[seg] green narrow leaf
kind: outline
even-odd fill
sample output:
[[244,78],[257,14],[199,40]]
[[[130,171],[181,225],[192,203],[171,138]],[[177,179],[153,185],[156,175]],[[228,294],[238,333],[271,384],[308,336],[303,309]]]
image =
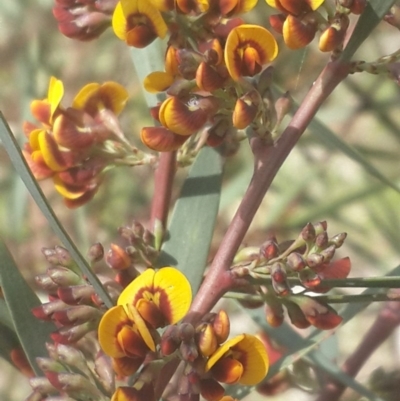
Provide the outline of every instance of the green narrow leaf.
[[350,61],[353,55],[365,39],[369,36],[371,32],[378,24],[394,3],[394,0],[370,0],[368,3],[366,8],[360,17],[348,43],[339,58],[342,61]]
[[2,113],[0,111],[0,138],[17,172],[25,184],[28,190],[39,208],[48,221],[52,229],[68,251],[78,266],[81,271],[87,278],[103,301],[108,308],[112,307],[113,303],[108,294],[94,273],[93,273],[85,259],[81,254],[58,219],[50,206],[32,174],[22,154],[18,144]]
[[20,347],[20,343],[18,338],[16,334],[13,329],[11,329],[7,326],[0,323],[0,357],[4,359],[8,362],[14,366],[10,356],[11,351],[15,348]]
[[[164,71],[164,64],[165,44],[160,40],[156,40],[143,49],[131,48],[130,52],[132,61],[134,65],[138,79],[141,85],[145,77],[150,73],[156,71]],[[147,92],[142,86],[144,97],[149,108],[156,106],[158,102],[165,100],[165,94],[163,93],[155,94]]]
[[158,262],[158,266],[172,265],[178,267],[186,276],[191,284],[193,293],[196,293],[201,281],[206,265],[218,210],[222,178],[222,158],[214,148],[205,147],[200,152],[191,168],[190,172],[183,185],[180,196],[176,203],[167,235],[167,239],[163,244]]
[[56,329],[52,323],[38,320],[31,312],[32,307],[41,305],[41,302],[23,278],[16,265],[4,242],[0,238],[0,280],[5,300],[14,324],[15,330],[28,359],[36,374],[40,376],[41,372],[34,358],[47,355],[47,351],[45,345],[50,339],[49,334]]
[[377,169],[362,155],[353,147],[349,145],[339,137],[336,135],[327,127],[316,118],[314,118],[309,126],[311,133],[323,144],[330,149],[336,148],[359,164],[370,174],[396,191],[400,193],[400,188],[391,180],[384,175]]

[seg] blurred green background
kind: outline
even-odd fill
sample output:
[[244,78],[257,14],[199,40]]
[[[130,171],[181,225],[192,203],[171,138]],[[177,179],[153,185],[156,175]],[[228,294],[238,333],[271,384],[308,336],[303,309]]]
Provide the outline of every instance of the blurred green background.
[[[326,142],[329,137],[319,129],[309,129],[284,164],[257,215],[246,238],[247,245],[258,245],[274,233],[281,241],[293,238],[307,221],[328,220],[330,235],[347,231],[348,238],[339,255],[350,256],[353,266],[352,277],[382,275],[399,264],[400,224],[400,194],[366,172],[364,167],[352,160],[338,148]],[[66,90],[65,105],[71,100],[80,87],[87,83],[114,80],[126,86],[132,98],[122,115],[122,124],[129,140],[141,146],[138,137],[140,127],[151,122],[127,47],[109,30],[96,41],[82,43],[63,37],[58,31],[51,10],[52,0],[17,0],[0,2],[0,108],[21,144],[24,140],[21,128],[24,120],[33,121],[28,107],[33,98],[45,98],[50,75],[63,80]],[[348,78],[324,104],[317,116],[329,132],[336,135],[352,147],[395,186],[400,186],[400,95],[398,85],[385,77],[358,74]],[[117,228],[136,219],[146,224],[149,217],[149,206],[153,188],[153,171],[147,167],[123,168],[110,172],[95,199],[82,209],[72,211],[65,208],[50,182],[43,182],[42,187],[59,217],[84,254],[93,242],[102,242],[106,248],[117,236]],[[59,243],[15,172],[4,150],[0,147],[0,235],[4,238],[24,276],[32,283],[32,278],[47,267],[40,250],[43,246],[50,247]],[[304,50],[288,51],[279,37],[281,51],[275,63],[276,70],[275,83],[284,91],[289,90],[296,102],[300,102],[330,56],[318,52],[315,42]],[[252,156],[244,143],[238,154],[228,160],[218,223],[214,238],[214,252],[238,205],[252,173]],[[357,58],[370,61],[394,51],[399,42],[399,32],[386,24],[381,24],[357,54]],[[375,304],[338,332],[336,359],[341,362],[360,340],[359,327],[367,328],[380,306]],[[21,400],[30,393],[27,381],[5,363],[0,362],[0,399],[4,401]],[[365,378],[371,370],[381,365],[387,368],[399,367],[399,349],[393,350],[399,340],[394,337],[368,362],[360,377]],[[261,0],[256,8],[244,18],[267,26],[270,9]],[[185,170],[178,173],[174,197],[178,195]],[[284,399],[312,399],[308,395],[290,394]]]

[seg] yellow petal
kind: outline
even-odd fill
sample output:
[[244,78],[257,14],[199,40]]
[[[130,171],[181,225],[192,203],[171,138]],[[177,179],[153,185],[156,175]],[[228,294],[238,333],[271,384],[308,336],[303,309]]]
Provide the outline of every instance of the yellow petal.
[[99,324],[98,331],[98,337],[100,345],[106,355],[115,358],[120,358],[125,356],[125,354],[118,343],[117,336],[119,330],[124,323],[128,324],[129,320],[127,314],[122,306],[115,306],[107,311],[103,316]]
[[137,328],[141,336],[146,344],[149,348],[151,350],[154,352],[156,348],[155,345],[154,341],[148,328],[145,321],[143,319],[135,307],[129,304],[128,308],[128,312],[131,317],[136,325]]
[[45,130],[41,130],[38,134],[38,141],[39,145],[44,161],[50,169],[56,172],[66,170],[67,166],[61,152],[58,147],[53,137]]
[[129,284],[123,291],[119,296],[117,304],[121,305],[127,309],[127,305],[131,305],[135,306],[139,299],[142,298],[143,291],[147,290],[151,290],[153,287],[153,282],[155,273],[155,269],[147,269]]
[[114,11],[112,19],[112,24],[113,30],[116,36],[120,39],[125,41],[126,37],[127,30],[126,27],[127,23],[126,18],[124,14],[121,2],[118,2],[118,3]]
[[245,334],[241,334],[229,340],[219,347],[214,353],[208,360],[206,364],[205,369],[206,372],[210,370],[215,364],[218,360],[222,358],[229,350],[245,338]]
[[245,333],[244,339],[233,348],[243,354],[245,358],[240,358],[240,362],[244,365],[244,370],[239,382],[244,385],[254,385],[262,381],[268,372],[269,362],[268,356],[265,348],[262,342],[256,337]]
[[169,88],[174,81],[174,77],[170,74],[166,72],[156,71],[146,76],[143,82],[144,87],[147,91],[151,93],[155,93],[162,92]]
[[59,80],[54,77],[51,77],[48,92],[48,100],[50,104],[51,108],[50,109],[50,123],[52,120],[53,116],[61,101],[64,94],[64,87],[62,81]]
[[68,185],[59,178],[58,175],[54,175],[53,178],[53,182],[56,190],[59,194],[65,198],[73,200],[76,199],[80,198],[86,191],[86,190],[85,186],[79,186],[75,187],[70,185]]
[[72,107],[76,109],[83,109],[89,98],[93,96],[99,90],[100,86],[100,84],[96,83],[90,83],[81,88],[81,89],[75,97],[72,104]]
[[171,267],[164,267],[157,271],[154,278],[154,289],[160,291],[161,295],[158,306],[170,324],[174,324],[183,318],[189,309],[192,298],[191,286],[185,275],[175,268]]
[[99,90],[101,99],[102,99],[106,108],[110,110],[116,115],[120,114],[123,109],[124,108],[129,97],[127,90],[123,86],[116,82],[108,81],[101,85]]

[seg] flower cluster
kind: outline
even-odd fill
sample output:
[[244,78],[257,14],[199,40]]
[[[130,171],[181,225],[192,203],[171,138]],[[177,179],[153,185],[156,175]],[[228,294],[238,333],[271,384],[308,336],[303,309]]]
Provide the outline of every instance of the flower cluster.
[[[235,140],[236,132],[251,125],[256,129],[262,126],[267,130],[269,109],[263,101],[259,88],[243,77],[254,77],[277,56],[278,48],[276,41],[270,32],[261,26],[245,24],[237,15],[251,10],[257,2],[253,0],[239,1],[215,1],[178,2],[154,1],[154,7],[148,6],[146,17],[149,26],[154,27],[152,38],[166,36],[168,26],[171,33],[168,43],[165,58],[165,71],[156,71],[149,74],[144,81],[144,88],[151,92],[166,92],[167,98],[164,102],[152,110],[153,117],[161,123],[159,127],[144,127],[141,132],[141,138],[144,144],[155,151],[169,151],[178,149],[188,140],[188,146],[199,148],[205,143],[211,146],[219,145],[225,140]],[[125,40],[129,45],[138,46],[138,38],[132,33],[140,34],[139,27],[132,27],[123,21],[135,19],[134,15],[138,16],[138,9],[133,10],[133,3],[140,5],[141,0],[130,2],[132,8],[129,12],[124,6],[125,1],[120,1],[122,12],[118,12],[119,16],[123,14],[125,19],[118,17],[113,20],[113,26],[118,37]],[[148,35],[143,36],[143,45],[147,44]],[[131,35],[135,37],[135,41],[130,40]],[[196,138],[198,132],[202,133]]]
[[87,202],[95,195],[102,180],[102,173],[108,168],[116,164],[125,164],[134,165],[149,162],[146,156],[130,145],[126,140],[121,130],[117,117],[124,107],[128,98],[126,90],[116,82],[107,82],[103,84],[91,83],[83,87],[75,97],[71,107],[64,108],[61,104],[64,93],[64,87],[62,82],[53,77],[50,81],[47,98],[43,100],[34,100],[31,104],[31,112],[41,125],[25,122],[24,131],[28,141],[23,148],[23,153],[28,164],[36,179],[52,178],[56,189],[62,196],[67,207],[72,208],[77,207]]
[[[330,52],[340,48],[342,45],[349,23],[348,15],[351,13],[356,14],[361,14],[366,5],[366,0],[344,0],[336,2],[336,11],[332,13],[329,7],[323,7],[326,0],[266,0],[267,4],[281,12],[270,16],[270,23],[274,30],[282,35],[286,45],[291,49],[297,49],[302,48],[309,44],[314,38],[318,31],[322,32],[319,41],[319,49],[324,52]],[[324,8],[327,15],[326,18],[319,10]]]
[[[324,286],[324,280],[346,278],[350,272],[351,266],[349,258],[344,258],[333,261],[336,249],[342,245],[346,237],[345,233],[337,234],[329,239],[326,221],[315,224],[308,223],[303,229],[297,239],[288,246],[280,246],[275,239],[268,240],[259,249],[249,248],[243,248],[237,255],[235,260],[236,266],[232,269],[238,277],[250,275],[255,278],[269,277],[270,283],[267,287],[262,286],[250,287],[245,291],[254,294],[261,294],[261,303],[265,303],[267,321],[273,326],[278,326],[283,322],[285,306],[292,323],[297,327],[304,328],[312,325],[320,329],[332,329],[341,323],[342,319],[331,306],[307,294],[307,292],[321,293],[329,291],[329,287]],[[303,291],[294,293],[292,286],[303,286]],[[250,296],[249,299],[259,298]],[[257,300],[255,306],[260,305]]]
[[[148,400],[156,400],[155,390],[161,368],[175,359],[182,359],[185,364],[181,378],[180,387],[185,395],[200,394],[206,399],[212,401],[222,399],[225,390],[220,383],[232,384],[237,383],[248,385],[256,384],[264,378],[268,369],[268,358],[262,342],[252,335],[243,334],[228,340],[229,330],[229,318],[224,311],[207,315],[196,325],[185,323],[176,324],[187,314],[191,301],[190,285],[183,273],[172,267],[165,267],[157,271],[149,268],[127,286],[120,295],[116,306],[108,310],[101,319],[98,331],[100,344],[104,352],[112,358],[114,370],[121,379],[136,372],[143,366],[132,387],[120,386],[113,395],[113,400],[131,400],[144,397]],[[166,327],[161,336],[157,330]]]
[[[136,252],[141,253],[140,265],[148,265],[148,256],[155,237],[136,222],[130,227],[120,228],[120,235],[129,242],[127,246],[112,244],[109,251],[105,253],[101,244],[94,244],[89,251],[89,259],[93,267],[103,260],[116,272],[115,280],[99,274],[98,277],[116,305],[108,310],[82,274],[66,249],[59,247],[42,249],[50,266],[46,272],[36,277],[36,283],[49,294],[49,301],[33,309],[33,313],[37,318],[54,322],[57,329],[50,335],[55,344],[48,344],[49,357],[39,358],[37,362],[45,376],[31,379],[35,397],[40,400],[47,395],[59,392],[75,397],[90,394],[101,400],[129,400],[144,399],[154,401],[162,395],[155,391],[161,372],[176,361],[182,361],[184,367],[180,376],[179,391],[189,395],[202,395],[207,401],[230,400],[225,398],[223,384],[234,384],[253,385],[259,383],[267,374],[269,363],[265,345],[256,337],[249,334],[242,334],[229,339],[230,327],[229,317],[224,310],[204,316],[195,324],[182,321],[189,309],[192,298],[191,287],[185,276],[178,270],[172,267],[164,267],[158,270],[148,267],[140,274],[134,261],[138,261]],[[94,376],[100,385],[93,386],[90,379]],[[115,387],[114,374],[120,385]]]

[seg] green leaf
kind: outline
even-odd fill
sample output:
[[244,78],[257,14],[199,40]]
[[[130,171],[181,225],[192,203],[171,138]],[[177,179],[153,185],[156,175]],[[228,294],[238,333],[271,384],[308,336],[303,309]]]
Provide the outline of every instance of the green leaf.
[[10,352],[15,348],[20,347],[20,343],[18,338],[16,334],[13,329],[11,329],[7,326],[1,323],[0,324],[0,357],[4,359],[14,366],[10,357]]
[[362,155],[353,147],[349,145],[339,137],[332,132],[328,127],[315,118],[314,118],[309,126],[311,133],[323,144],[330,149],[336,148],[359,164],[370,174],[382,182],[394,189],[395,191],[400,192],[400,188],[391,180],[384,175],[377,169]]
[[32,174],[22,154],[18,144],[11,131],[2,113],[0,111],[0,138],[17,172],[25,184],[28,190],[39,208],[48,221],[52,229],[68,251],[83,274],[85,275],[105,304],[109,308],[113,306],[113,302],[95,274],[93,273],[88,264],[58,219],[50,206]]
[[358,48],[370,34],[371,32],[378,24],[394,3],[394,0],[370,0],[367,5],[366,8],[360,17],[348,43],[339,58],[340,61],[349,61]]
[[200,152],[191,168],[190,172],[183,185],[180,196],[176,203],[167,235],[167,239],[163,244],[157,266],[171,265],[178,267],[186,276],[191,284],[193,293],[196,293],[201,282],[206,265],[218,210],[222,178],[222,156],[213,148],[205,147]]
[[[160,40],[156,40],[144,49],[131,48],[130,53],[141,87],[144,79],[149,73],[156,71],[164,71],[164,64],[165,44]],[[165,93],[154,94],[147,92],[142,88],[146,102],[149,108],[156,106],[157,103],[165,99]]]
[[32,367],[37,375],[41,375],[41,371],[37,365],[35,359],[37,357],[42,357],[47,355],[45,343],[50,341],[50,333],[55,330],[55,326],[51,323],[38,320],[31,312],[32,307],[41,305],[41,302],[23,278],[16,265],[4,242],[0,238],[0,280],[5,300],[14,324],[15,330],[22,346]]

